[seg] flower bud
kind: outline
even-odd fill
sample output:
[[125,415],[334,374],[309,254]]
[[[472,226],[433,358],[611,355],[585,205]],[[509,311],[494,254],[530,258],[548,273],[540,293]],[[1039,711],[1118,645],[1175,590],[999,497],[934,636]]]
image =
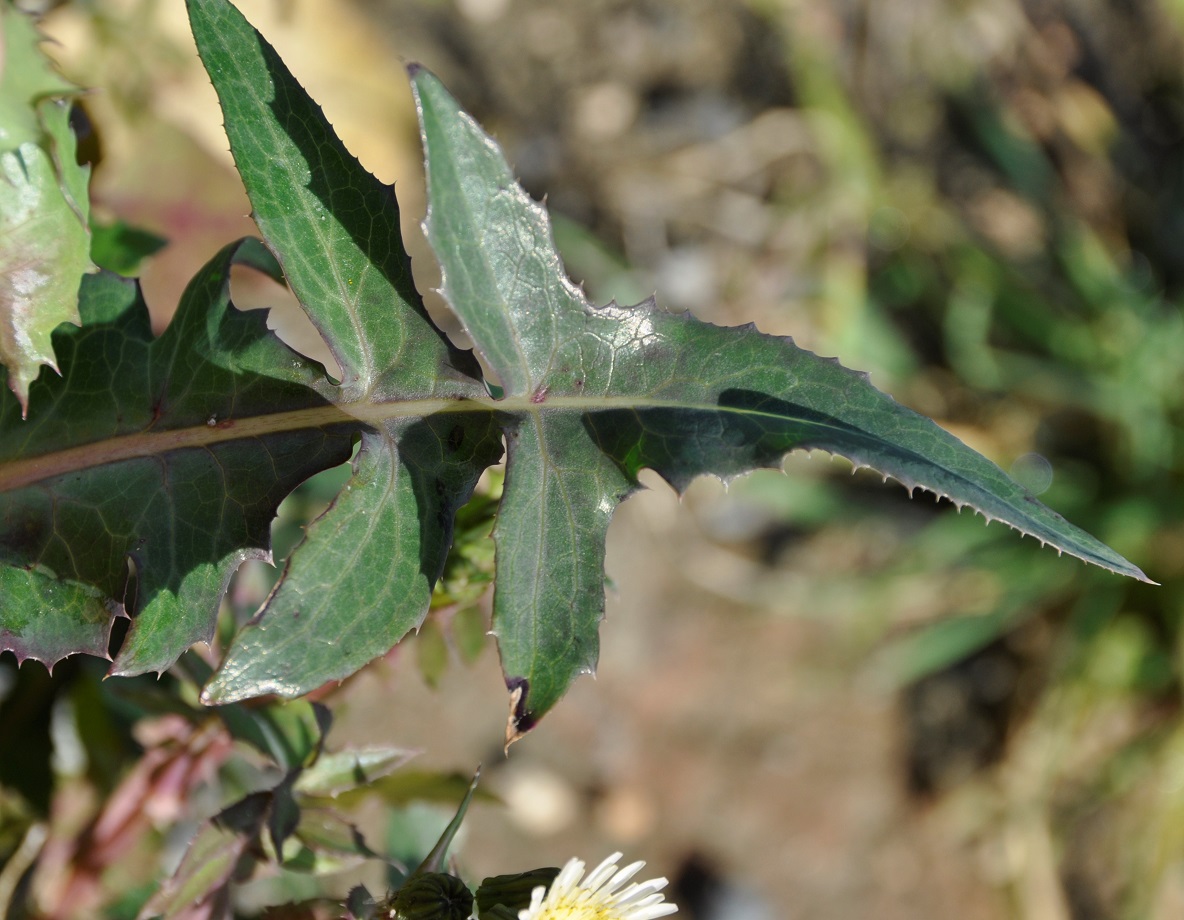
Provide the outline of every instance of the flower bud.
[[443,873],[428,872],[413,876],[395,893],[390,916],[396,920],[469,920],[473,905],[473,896],[465,884],[457,877]]

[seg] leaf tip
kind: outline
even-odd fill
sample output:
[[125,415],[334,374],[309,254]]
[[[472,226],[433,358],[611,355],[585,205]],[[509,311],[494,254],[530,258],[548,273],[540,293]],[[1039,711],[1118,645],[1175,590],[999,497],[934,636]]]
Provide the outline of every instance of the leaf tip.
[[224,701],[218,689],[216,681],[213,681],[204,686],[199,695],[199,701],[202,706],[213,707],[221,705]]
[[530,712],[527,707],[527,698],[529,690],[529,679],[518,677],[506,679],[507,687],[510,691],[509,704],[509,712],[505,736],[504,750],[508,753],[509,747],[528,733],[537,723],[537,719],[534,713]]

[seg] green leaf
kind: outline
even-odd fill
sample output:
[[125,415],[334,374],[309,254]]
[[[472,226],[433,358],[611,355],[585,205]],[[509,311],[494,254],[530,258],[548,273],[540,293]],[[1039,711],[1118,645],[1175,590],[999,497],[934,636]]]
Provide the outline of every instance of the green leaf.
[[192,27],[201,58],[218,93],[234,160],[251,199],[254,220],[278,257],[290,285],[341,366],[344,395],[397,393],[404,398],[443,395],[442,380],[452,362],[467,372],[447,394],[457,396],[472,394],[473,359],[453,348],[428,317],[412,279],[409,259],[402,244],[394,189],[370,176],[341,144],[319,107],[306,95],[276,53],[226,0],[188,0]]
[[[234,739],[244,742],[271,759],[287,773],[300,770],[307,764],[314,770],[321,764],[324,743],[332,722],[332,714],[324,704],[303,700],[289,701],[278,700],[261,706],[230,705],[217,708],[217,713]],[[202,658],[191,652],[183,656],[172,669],[171,674],[185,682],[195,695],[212,674],[212,669]]]
[[414,646],[420,671],[427,685],[434,689],[438,688],[440,680],[447,667],[449,656],[448,644],[442,628],[436,620],[428,618],[415,636]]
[[482,469],[501,454],[491,415],[440,415],[423,419],[391,421],[382,433],[364,432],[353,476],[328,511],[308,527],[305,541],[290,555],[283,579],[256,620],[242,630],[221,671],[202,696],[206,702],[227,702],[271,692],[294,697],[328,681],[342,679],[388,649],[423,620],[448,549],[453,512],[467,499]]
[[[392,809],[399,809],[412,803],[427,802],[450,804],[455,802],[464,795],[471,784],[471,778],[458,773],[442,773],[433,771],[402,769],[373,781],[365,786],[343,791],[334,797],[334,802],[345,808],[353,808],[373,795],[379,797],[385,805]],[[478,790],[474,797],[486,801],[498,801],[493,794],[485,790]]]
[[363,885],[357,885],[348,892],[346,903],[346,915],[349,920],[369,920],[376,915],[378,903]]
[[80,89],[59,75],[38,48],[43,38],[37,31],[33,18],[6,3],[0,6],[0,41],[4,50],[0,62],[0,149],[11,150],[27,143],[43,144],[44,127],[37,109],[45,99],[57,99],[77,94]]
[[271,801],[267,817],[267,826],[273,852],[281,859],[284,852],[285,843],[291,836],[300,822],[301,809],[292,791],[293,785],[301,770],[297,768],[288,773],[278,784],[269,791]]
[[[637,473],[649,466],[681,490],[698,474],[731,475],[778,463],[788,450],[821,448],[952,499],[1101,567],[1143,579],[1141,571],[1039,503],[990,462],[873,388],[865,377],[748,327],[726,330],[660,311],[655,305],[593,307],[563,273],[544,210],[521,191],[497,148],[427,72],[412,72],[429,168],[429,236],[444,268],[444,291],[498,379],[486,382],[473,355],[456,350],[429,320],[411,281],[393,194],[356,163],[271,48],[226,0],[188,0],[197,46],[221,100],[230,142],[267,247],[251,240],[226,247],[193,279],[168,330],[154,340],[137,285],[110,274],[87,275],[80,290],[81,329],[63,325],[53,339],[63,374],[31,384],[28,422],[16,397],[0,391],[0,592],[0,636],[23,654],[48,660],[99,646],[110,617],[124,610],[134,621],[112,669],[124,675],[167,668],[193,642],[209,640],[226,582],[243,558],[268,556],[268,526],[281,499],[303,480],[356,454],[349,479],[288,558],[276,589],[236,639],[204,693],[205,702],[229,702],[271,692],[293,697],[349,675],[422,623],[448,555],[456,515],[507,443],[507,469],[495,525],[497,580],[493,625],[512,702],[509,741],[529,729],[596,660],[604,590],[604,538],[616,504],[638,488]],[[234,262],[286,279],[343,367],[340,383],[282,345],[255,314],[239,313],[229,301],[228,276]],[[488,503],[464,524],[471,574],[443,591],[458,601],[483,577]]]
[[[94,586],[76,581],[62,580],[35,568],[0,567],[0,607],[5,613],[0,616],[0,651],[12,651],[21,663],[26,657],[41,661],[49,667],[71,654],[81,652],[106,658],[112,622],[112,611],[101,591]],[[43,616],[41,611],[53,611],[53,616]]]
[[87,185],[90,171],[75,163],[75,139],[69,127],[68,106],[64,99],[80,91],[55,73],[38,49],[41,39],[31,18],[0,4],[0,363],[8,368],[8,385],[26,409],[29,385],[37,377],[42,364],[56,368],[50,333],[62,322],[79,323],[78,290],[81,275],[94,269],[90,259]]
[[435,845],[412,875],[412,877],[426,873],[438,873],[444,865],[445,858],[456,835],[459,831],[478,786],[481,771],[478,767],[454,816],[441,834]]
[[135,276],[144,260],[166,246],[168,241],[154,233],[132,226],[120,220],[108,224],[91,224],[91,257],[95,264],[102,268],[128,277]]
[[405,749],[381,746],[346,750],[320,756],[315,764],[305,769],[296,781],[294,789],[302,795],[323,796],[335,796],[346,791],[367,786],[376,780],[388,775],[409,761],[416,753]]
[[428,168],[428,236],[444,270],[443,292],[505,389],[508,452],[505,490],[496,526],[497,576],[493,627],[514,706],[507,738],[512,741],[555,703],[577,674],[593,672],[598,654],[597,626],[603,614],[603,545],[612,510],[635,489],[639,470],[653,468],[680,492],[700,473],[728,477],[757,468],[775,466],[792,449],[823,449],[898,480],[910,490],[927,489],[1089,562],[1122,574],[1145,579],[1139,569],[1041,504],[1000,469],[939,428],[873,388],[867,377],[795,347],[791,340],[761,335],[751,326],[728,330],[660,311],[655,304],[593,306],[566,276],[553,244],[547,213],[521,190],[496,145],[427,70],[411,68]]
[[538,887],[549,888],[561,870],[556,867],[545,867],[525,872],[484,878],[476,892],[475,897],[480,920],[493,920],[497,918],[507,917],[513,920],[519,916],[519,911],[529,907],[534,889]]
[[[414,402],[427,400],[444,410],[485,394],[473,356],[457,351],[431,322],[413,285],[392,188],[377,182],[348,153],[274,51],[232,6],[220,0],[190,0],[189,9],[197,46],[221,100],[233,153],[261,230],[277,253],[292,288],[342,367],[343,379],[332,398],[367,421],[351,481],[289,558],[283,580],[256,621],[243,632],[204,699],[222,703],[272,691],[295,696],[329,680],[341,680],[391,646],[422,620],[449,547],[453,514],[468,498],[482,470],[500,457],[499,431],[490,413],[430,415]],[[342,603],[342,599],[365,597],[365,604]]]
[[203,824],[189,845],[176,871],[147,902],[139,914],[139,918],[160,917],[166,918],[192,916],[191,912],[202,907],[212,916],[228,910],[228,892],[230,883],[244,868],[244,864],[253,864],[252,850],[256,848],[270,801],[269,794],[259,793],[232,805],[212,820]]
[[285,853],[284,867],[317,875],[336,873],[356,865],[365,859],[382,858],[371,849],[356,826],[328,809],[302,808],[299,824],[295,832],[295,841],[288,841],[288,848],[293,849],[293,843],[299,841],[299,849],[292,853]]
[[[0,490],[0,564],[93,585],[134,620],[113,667],[114,674],[133,674],[166,669],[190,644],[211,639],[221,596],[234,569],[248,556],[265,557],[270,522],[281,499],[308,475],[348,458],[351,434],[339,428],[343,417],[312,390],[322,378],[315,363],[294,355],[267,331],[262,317],[231,308],[228,287],[230,263],[266,264],[266,254],[255,242],[226,247],[189,285],[173,323],[159,340],[151,340],[146,309],[135,284],[108,274],[86,275],[81,291],[84,328],[63,327],[54,337],[64,376],[40,381],[31,392],[31,418],[22,422],[15,400],[0,397]],[[294,412],[301,425],[252,430],[251,417],[261,413],[273,418]],[[0,606],[0,631],[29,618],[30,607],[13,603]],[[320,405],[315,428],[305,426],[299,412]]]
[[457,611],[452,621],[452,633],[461,659],[468,665],[474,664],[485,647],[486,635],[486,623],[484,614],[478,607],[464,607]]

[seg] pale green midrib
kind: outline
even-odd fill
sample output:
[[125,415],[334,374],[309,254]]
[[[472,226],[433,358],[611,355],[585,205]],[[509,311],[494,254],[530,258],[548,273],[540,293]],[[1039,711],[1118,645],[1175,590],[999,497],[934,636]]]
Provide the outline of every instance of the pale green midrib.
[[[31,486],[50,478],[103,465],[185,449],[202,448],[221,443],[307,429],[363,424],[378,428],[382,422],[449,413],[493,412],[516,415],[553,411],[601,412],[617,409],[633,410],[664,409],[730,413],[785,422],[794,421],[819,429],[831,429],[849,436],[859,430],[830,424],[814,418],[800,418],[738,407],[638,396],[553,396],[538,404],[527,395],[503,398],[438,398],[385,402],[363,401],[232,419],[170,431],[148,431],[81,445],[56,452],[0,464],[0,494]],[[1096,549],[1073,534],[1056,535],[1047,525],[1003,499],[998,501],[1012,513],[1000,514],[1000,507],[992,502],[991,516],[1079,558],[1148,581],[1145,575],[1120,557],[1112,558],[1107,548]],[[867,431],[860,433],[961,481],[981,494],[984,489],[968,477]],[[917,483],[922,488],[933,489],[923,483]]]
[[[553,396],[540,403],[525,395],[501,398],[435,398],[382,402],[367,400],[236,418],[211,420],[213,423],[168,430],[147,430],[0,464],[0,493],[14,491],[60,475],[127,460],[294,431],[333,427],[361,423],[378,428],[383,422],[451,413],[493,412],[511,415],[534,414],[545,411],[601,412],[615,410],[669,410],[717,412],[800,424],[852,434],[860,430],[826,423],[815,418],[800,418],[742,407],[722,406],[714,403],[635,396]],[[898,450],[908,450],[867,432],[858,432]],[[936,468],[945,468],[932,461],[925,461]]]

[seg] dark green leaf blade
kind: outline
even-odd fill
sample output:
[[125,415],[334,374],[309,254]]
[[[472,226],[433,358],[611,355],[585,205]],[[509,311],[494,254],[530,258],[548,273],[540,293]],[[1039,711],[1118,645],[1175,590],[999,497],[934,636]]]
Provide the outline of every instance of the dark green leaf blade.
[[445,414],[387,423],[380,432],[365,433],[352,478],[325,514],[309,526],[306,540],[293,552],[283,579],[254,623],[242,630],[222,667],[202,696],[206,703],[224,703],[269,693],[296,697],[332,680],[341,680],[386,651],[423,620],[447,554],[456,510],[469,498],[483,469],[501,458],[501,445],[492,413]]
[[0,565],[0,623],[0,651],[12,651],[20,662],[27,658],[38,660],[49,667],[71,654],[83,653],[106,658],[113,618],[110,604],[98,589],[80,582],[61,580],[38,570]]
[[168,244],[165,239],[144,229],[132,226],[121,220],[116,220],[110,223],[91,224],[91,257],[97,266],[127,277],[135,277],[145,259],[159,251]]
[[[344,148],[322,113],[255,29],[225,0],[189,0],[190,17],[200,54],[222,102],[228,136],[259,226],[281,262],[289,283],[341,363],[344,379],[334,401],[369,421],[354,478],[290,558],[282,581],[251,625],[244,629],[205,695],[208,702],[223,702],[273,692],[292,697],[346,676],[385,651],[422,621],[450,541],[453,513],[468,498],[482,470],[500,457],[500,442],[487,410],[473,416],[452,415],[443,421],[403,416],[392,403],[429,397],[447,400],[484,397],[479,368],[470,353],[457,351],[430,321],[412,281],[393,190],[374,179]],[[366,598],[365,603],[342,603],[342,598]]]
[[545,210],[521,193],[498,147],[428,71],[413,65],[410,69],[426,156],[430,206],[424,227],[443,270],[443,292],[494,371],[507,397],[537,394],[555,383],[555,348],[571,315],[579,314],[586,302],[582,294],[568,279],[550,240],[549,220]]
[[637,486],[597,445],[585,427],[582,413],[546,409],[528,414],[507,433],[507,470],[502,501],[493,534],[497,548],[493,632],[496,636],[511,703],[509,738],[527,731],[557,702],[577,675],[595,673],[599,654],[598,628],[604,612],[604,561],[607,532],[615,506]]
[[585,419],[598,444],[632,476],[643,468],[653,468],[681,492],[696,475],[708,473],[728,477],[757,468],[777,466],[789,450],[819,449],[850,459],[856,467],[869,467],[900,482],[911,492],[919,488],[948,499],[959,508],[971,507],[989,521],[998,520],[1050,547],[1121,575],[1148,581],[1142,570],[1044,505],[997,466],[933,423],[875,389],[865,375],[796,347],[791,340],[763,335],[751,327],[728,329],[698,322],[688,315],[674,316],[648,306],[625,308],[610,305],[597,312],[608,321],[636,324],[643,315],[654,343],[641,349],[636,362],[646,368],[646,386],[652,405],[589,412]]
[[469,356],[454,349],[428,318],[412,279],[409,259],[402,244],[395,192],[365,171],[339,141],[319,107],[308,97],[274,50],[233,6],[225,0],[188,0],[190,19],[199,52],[221,101],[232,153],[250,199],[257,224],[282,265],[289,284],[342,367],[342,387],[348,398],[395,387],[404,398],[438,391],[442,369],[458,365],[471,375],[477,369]]
[[[23,421],[15,397],[0,395],[0,562],[67,582],[95,585],[112,602],[112,614],[125,606],[134,623],[112,669],[129,675],[167,667],[192,643],[209,639],[222,593],[233,570],[247,555],[266,556],[270,522],[280,500],[301,480],[348,457],[351,438],[342,415],[315,393],[323,378],[318,365],[291,352],[267,331],[260,315],[236,312],[228,300],[229,266],[238,259],[258,264],[267,255],[256,242],[228,246],[194,279],[172,324],[160,339],[152,341],[146,310],[135,284],[108,274],[86,276],[82,288],[83,329],[63,326],[54,338],[63,376],[36,382],[30,392],[31,419]],[[28,619],[28,607],[0,609],[0,630]]]
[[750,328],[722,329],[660,311],[653,305],[593,307],[566,277],[552,241],[547,213],[518,187],[498,148],[429,73],[415,66],[411,70],[427,163],[429,198],[428,237],[442,264],[445,295],[506,387],[500,408],[515,420],[509,430],[506,486],[495,534],[498,566],[494,624],[513,707],[507,739],[514,740],[552,706],[574,678],[596,666],[596,627],[603,611],[603,540],[613,508],[635,487],[638,470],[652,467],[680,491],[700,473],[727,476],[774,465],[790,450],[821,448],[900,480],[910,491],[920,487],[974,508],[1066,553],[1124,575],[1147,580],[1138,568],[1046,507],[994,465],[930,422],[874,389],[866,377]]

